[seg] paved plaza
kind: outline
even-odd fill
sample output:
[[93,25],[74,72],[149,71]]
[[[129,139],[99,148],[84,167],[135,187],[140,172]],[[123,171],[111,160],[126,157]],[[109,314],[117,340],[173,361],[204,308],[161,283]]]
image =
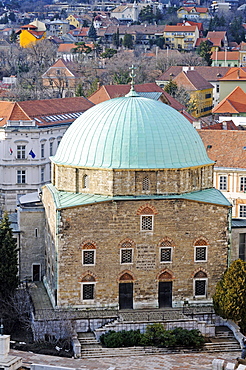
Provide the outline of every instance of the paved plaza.
[[185,354],[180,353],[178,354],[156,355],[123,357],[114,357],[87,359],[71,359],[37,354],[26,352],[11,350],[10,355],[22,357],[23,362],[23,366],[28,367],[33,363],[46,365],[61,366],[85,370],[145,370],[149,369],[158,370],[205,370],[212,370],[212,363],[213,359],[218,358],[227,360],[230,362],[235,362],[236,358],[240,356],[240,352],[225,352],[207,353],[205,352]]

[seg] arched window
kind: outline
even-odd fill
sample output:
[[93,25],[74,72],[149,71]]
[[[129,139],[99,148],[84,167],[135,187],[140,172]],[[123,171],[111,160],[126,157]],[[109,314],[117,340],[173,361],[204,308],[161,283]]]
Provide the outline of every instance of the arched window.
[[172,262],[173,242],[169,239],[165,238],[160,244],[160,262],[164,263],[168,262]]
[[198,239],[194,244],[194,261],[197,262],[207,262],[208,243],[205,239],[201,238],[202,239]]
[[148,177],[147,176],[143,178],[142,185],[142,190],[144,191],[148,191],[150,188],[150,182]]
[[82,246],[82,265],[91,266],[89,265],[94,266],[96,262],[96,248],[95,244],[88,242]]
[[206,297],[207,293],[207,283],[208,279],[207,278],[207,274],[203,271],[199,270],[194,276],[194,296],[199,298],[204,297]]
[[83,185],[82,183],[83,188],[88,188],[89,186],[89,179],[88,175],[85,174],[83,177]]
[[121,244],[120,253],[120,263],[123,264],[129,264],[133,263],[133,245],[131,241],[125,241]]
[[82,301],[94,300],[95,292],[95,279],[92,275],[88,274],[82,278],[81,283],[81,297]]

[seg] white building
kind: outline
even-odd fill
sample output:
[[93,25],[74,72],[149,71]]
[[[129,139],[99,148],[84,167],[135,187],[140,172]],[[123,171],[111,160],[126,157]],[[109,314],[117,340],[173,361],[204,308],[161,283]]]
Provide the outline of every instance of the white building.
[[49,156],[54,155],[61,139],[68,126],[81,114],[94,104],[82,97],[77,97],[73,98],[55,99],[34,101],[12,102],[0,101],[0,212],[5,209],[11,212],[15,211],[19,196],[38,190],[41,186],[50,181],[50,163]]

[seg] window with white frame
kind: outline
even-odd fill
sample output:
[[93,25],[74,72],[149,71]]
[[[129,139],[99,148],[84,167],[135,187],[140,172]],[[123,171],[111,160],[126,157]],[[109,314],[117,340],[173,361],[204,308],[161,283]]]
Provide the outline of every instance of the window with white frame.
[[221,175],[220,177],[219,175],[219,190],[225,190],[226,192],[227,188],[227,176],[225,176]]
[[121,264],[129,264],[133,262],[133,249],[121,249]]
[[150,182],[148,177],[147,176],[143,178],[142,186],[142,190],[144,191],[148,191],[150,187]]
[[20,184],[25,184],[26,182],[26,171],[24,170],[17,170],[17,183]]
[[239,217],[246,218],[246,205],[239,205]]
[[95,284],[93,283],[82,283],[82,300],[93,300],[94,298],[94,292]]
[[240,191],[246,191],[246,177],[240,177]]
[[95,265],[95,250],[84,249],[82,252],[82,264],[85,265]]
[[153,229],[153,224],[154,216],[152,215],[141,215],[141,231],[152,231]]
[[194,277],[194,296],[199,298],[200,297],[206,297],[207,293],[207,281],[208,281],[206,272],[200,271],[196,273]]
[[25,156],[26,150],[26,146],[24,145],[17,145],[17,159],[25,159],[26,155]]
[[53,156],[53,141],[50,141],[50,145],[49,143],[50,147],[50,156]]
[[45,168],[43,167],[41,167],[41,174],[40,172],[41,178],[41,182],[44,182],[44,174]]
[[161,242],[160,247],[160,262],[172,262],[172,242],[169,240],[165,240]]
[[45,156],[44,149],[45,151],[45,143],[41,143],[41,158],[44,158]]
[[201,261],[206,262],[207,260],[207,246],[195,246],[195,262],[203,262]]

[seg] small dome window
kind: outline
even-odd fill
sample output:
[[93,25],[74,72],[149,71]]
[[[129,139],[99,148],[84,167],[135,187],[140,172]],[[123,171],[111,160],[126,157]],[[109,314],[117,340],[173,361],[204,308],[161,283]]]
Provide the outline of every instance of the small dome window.
[[142,184],[142,189],[143,191],[147,191],[150,190],[150,182],[148,177],[146,177],[148,176],[144,177]]

